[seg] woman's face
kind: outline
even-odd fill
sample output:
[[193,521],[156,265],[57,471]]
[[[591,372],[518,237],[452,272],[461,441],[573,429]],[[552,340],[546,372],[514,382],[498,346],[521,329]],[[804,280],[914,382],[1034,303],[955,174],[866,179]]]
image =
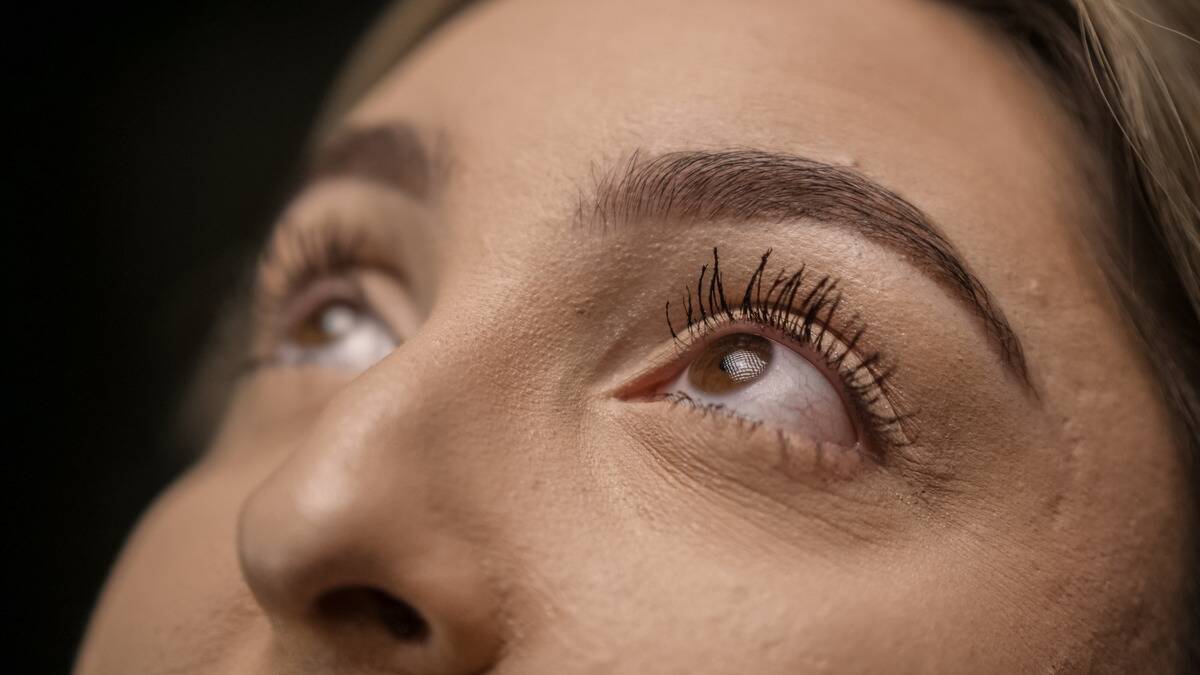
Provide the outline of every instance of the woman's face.
[[621,673],[1016,672],[1143,668],[1165,653],[1184,569],[1185,489],[1163,406],[1107,295],[1082,234],[1104,226],[1082,141],[1030,66],[962,11],[937,2],[498,1],[477,6],[434,35],[367,96],[323,147],[308,183],[285,211],[262,264],[252,372],[242,378],[212,449],[145,515],[108,583],[80,658],[80,673],[191,672]]

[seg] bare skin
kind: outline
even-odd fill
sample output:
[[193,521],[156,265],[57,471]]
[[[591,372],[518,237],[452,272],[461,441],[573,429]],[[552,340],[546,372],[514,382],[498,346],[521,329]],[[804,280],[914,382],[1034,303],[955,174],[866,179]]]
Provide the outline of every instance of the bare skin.
[[[347,116],[320,173],[285,212],[260,284],[266,310],[253,349],[263,363],[241,381],[213,448],[144,516],[108,582],[81,653],[77,673],[466,673],[1129,672],[1160,667],[1184,573],[1186,490],[1163,404],[1117,315],[1081,233],[1103,225],[1078,136],[1029,66],[963,12],[945,4],[894,0],[865,2],[571,1],[499,0],[471,9],[427,41]],[[770,165],[758,190],[779,190],[780,165],[846,169],[920,210],[987,294],[1021,351],[929,259],[887,237],[895,221],[871,230],[838,199],[818,210],[807,187],[778,209],[722,210],[736,193],[687,192],[671,208],[605,209],[638,197],[615,189],[629,169],[654,165],[679,156],[723,167],[722,179],[747,191],[746,162]],[[705,303],[715,247],[729,304],[738,305],[766,250],[765,283],[805,265],[801,299],[823,278],[837,279],[838,308],[811,326],[828,334],[817,345],[729,312],[687,331],[685,286],[697,312]],[[702,358],[721,335],[739,335],[746,381]],[[333,250],[338,237],[360,243],[348,257],[323,266],[294,260],[300,239]],[[838,369],[879,356],[848,383]],[[854,382],[879,396],[865,408]]]

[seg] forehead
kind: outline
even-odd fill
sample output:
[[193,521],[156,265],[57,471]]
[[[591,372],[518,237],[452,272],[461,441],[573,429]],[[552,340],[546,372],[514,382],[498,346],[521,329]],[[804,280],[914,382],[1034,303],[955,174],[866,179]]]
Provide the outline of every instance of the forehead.
[[937,213],[960,215],[963,205],[952,197],[969,188],[973,212],[1012,204],[1010,192],[1053,202],[1056,194],[1044,188],[1073,169],[1063,141],[1066,123],[1032,71],[1007,46],[950,4],[913,0],[815,1],[614,0],[610,2],[502,0],[476,6],[440,31],[384,81],[351,116],[351,123],[370,123],[402,118],[445,134],[462,164],[456,167],[465,185],[498,186],[510,200],[524,190],[537,202],[569,188],[594,164],[638,148],[654,152],[700,147],[753,147],[794,153],[833,163],[852,164]]
[[[412,124],[443,157],[435,228],[415,224],[410,248],[421,251],[417,277],[437,268],[476,275],[486,260],[503,261],[507,276],[538,269],[551,258],[595,265],[595,248],[577,248],[586,235],[567,225],[589,183],[633,152],[652,154],[681,150],[747,148],[787,153],[852,168],[918,206],[937,223],[1025,340],[1032,362],[1061,359],[1074,334],[1103,332],[1115,341],[1112,316],[1099,272],[1076,229],[1099,223],[1085,193],[1077,132],[1036,70],[1011,44],[954,3],[913,0],[812,1],[614,0],[609,2],[500,0],[475,4],[435,34],[373,89],[343,124],[366,127],[400,121]],[[642,228],[634,236],[653,246],[680,247],[663,228]]]
[[[1073,366],[1063,348],[1079,334],[1104,334],[1115,350],[1120,344],[1100,273],[1076,229],[1099,223],[1088,200],[1079,134],[1038,72],[1006,38],[954,3],[917,0],[806,0],[614,0],[602,3],[583,1],[496,0],[475,4],[429,38],[352,110],[343,126],[368,127],[399,121],[412,125],[438,156],[437,220],[413,225],[418,271],[441,268],[473,278],[491,261],[503,264],[507,277],[537,270],[553,258],[596,266],[595,247],[580,247],[589,236],[569,226],[581,196],[600,174],[635,153],[753,148],[847,166],[898,194],[933,218],[1011,321],[1047,377]],[[633,235],[655,249],[678,253],[683,244],[665,228],[641,228]],[[874,267],[860,272],[885,285],[887,273]],[[775,222],[776,231],[802,229]],[[858,254],[845,248],[846,264]]]

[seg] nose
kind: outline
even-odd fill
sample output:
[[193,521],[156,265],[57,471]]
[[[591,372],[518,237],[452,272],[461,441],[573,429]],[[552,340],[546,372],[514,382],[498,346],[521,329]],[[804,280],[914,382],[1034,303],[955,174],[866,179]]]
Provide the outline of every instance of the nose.
[[[315,432],[245,501],[239,521],[238,546],[243,575],[255,597],[270,619],[282,653],[314,662],[356,663],[418,675],[452,675],[487,671],[500,647],[496,603],[476,546],[461,518],[454,479],[438,468],[436,433],[416,420],[428,419],[418,398],[398,389],[393,376],[373,370],[359,377],[330,403],[315,424]],[[375,367],[386,372],[385,362]]]

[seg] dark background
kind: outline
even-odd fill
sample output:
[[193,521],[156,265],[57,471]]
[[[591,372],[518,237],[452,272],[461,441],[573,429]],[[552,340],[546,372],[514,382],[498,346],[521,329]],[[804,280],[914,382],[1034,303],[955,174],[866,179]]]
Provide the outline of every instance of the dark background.
[[7,196],[10,240],[4,248],[9,291],[19,302],[5,321],[17,372],[8,409],[17,416],[17,439],[6,454],[10,527],[8,559],[31,573],[12,577],[18,587],[4,612],[21,661],[39,665],[26,672],[67,672],[98,589],[128,530],[151,499],[186,463],[190,449],[168,432],[185,383],[246,258],[281,202],[322,97],[353,43],[385,3],[371,1],[297,0],[277,8],[254,2],[176,0],[172,2],[64,3],[30,10],[7,28],[17,78],[16,123],[9,127]]

